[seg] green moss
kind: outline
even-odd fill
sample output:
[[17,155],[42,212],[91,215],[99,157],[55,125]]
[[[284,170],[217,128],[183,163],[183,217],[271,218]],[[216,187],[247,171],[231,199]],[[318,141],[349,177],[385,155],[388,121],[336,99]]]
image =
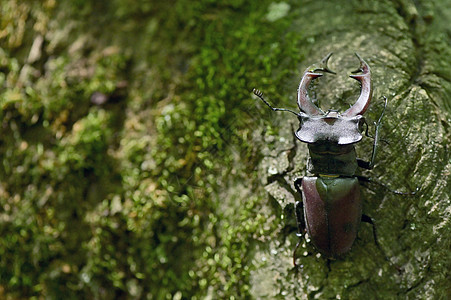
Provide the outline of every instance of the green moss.
[[[218,4],[208,1],[150,4],[146,1],[115,1],[109,4],[74,1],[61,3],[46,1],[42,7],[26,2],[8,1],[2,4],[2,49],[0,53],[1,85],[5,87],[0,96],[2,128],[1,221],[0,290],[4,295],[85,298],[107,298],[120,296],[165,298],[180,297],[202,298],[209,293],[224,297],[249,294],[249,280],[252,245],[271,232],[268,215],[259,213],[262,208],[258,197],[237,193],[233,200],[218,193],[228,185],[239,158],[242,181],[252,185],[252,164],[258,157],[248,141],[256,111],[249,92],[256,85],[271,94],[277,94],[272,83],[284,80],[292,69],[287,64],[302,58],[292,41],[298,38],[285,33],[291,15],[287,9],[275,19],[269,16],[268,3],[233,1]],[[45,37],[33,60],[28,60],[30,47],[38,35]],[[89,101],[95,92],[105,96],[107,103],[96,106]],[[239,144],[239,156],[231,149]],[[286,35],[286,40],[277,39],[278,35]],[[84,21],[76,19],[81,12]],[[260,49],[268,49],[263,56]]]

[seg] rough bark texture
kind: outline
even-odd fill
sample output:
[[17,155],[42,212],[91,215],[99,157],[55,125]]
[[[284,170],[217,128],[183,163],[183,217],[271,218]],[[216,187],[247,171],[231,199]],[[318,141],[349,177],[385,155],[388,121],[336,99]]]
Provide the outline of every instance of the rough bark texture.
[[[349,255],[342,260],[330,261],[319,256],[311,245],[305,242],[300,250],[299,269],[288,268],[295,238],[272,240],[267,251],[259,252],[260,258],[267,257],[267,262],[254,272],[252,293],[258,297],[287,297],[329,299],[359,299],[376,297],[381,299],[410,298],[414,299],[433,298],[449,298],[451,294],[449,280],[451,263],[450,246],[450,158],[449,154],[450,130],[450,86],[451,65],[447,56],[451,53],[449,32],[442,27],[451,16],[449,8],[443,7],[444,3],[434,2],[386,1],[350,1],[325,4],[319,1],[305,2],[296,11],[298,16],[291,27],[305,38],[302,48],[307,58],[299,70],[316,61],[329,52],[335,53],[329,64],[333,70],[350,70],[358,61],[350,54],[356,50],[371,66],[376,93],[369,116],[375,121],[383,105],[379,97],[384,95],[389,98],[388,111],[384,119],[382,134],[387,143],[383,143],[377,155],[377,166],[369,175],[393,188],[408,191],[420,187],[420,192],[410,197],[390,194],[379,187],[370,187],[364,194],[364,212],[375,219],[379,239],[383,253],[375,247],[369,225],[362,224],[358,239]],[[268,174],[263,180],[267,190],[286,212],[295,199],[292,179],[305,173],[307,147],[295,142],[291,137],[293,127],[297,128],[296,120],[280,119],[280,135],[288,142],[268,146],[273,156],[267,155],[263,161],[261,174]],[[343,76],[328,80],[317,88],[317,97],[325,108],[345,108],[342,100],[355,101],[356,95],[353,81]],[[360,156],[369,159],[371,151],[370,144],[362,142],[357,148]],[[293,94],[295,85],[290,85]]]
[[[189,1],[30,1],[8,0],[0,3],[0,157],[0,298],[147,299],[366,299],[451,299],[451,205],[450,201],[451,81],[451,7],[445,0],[425,1],[222,1],[216,4],[209,0]],[[310,90],[323,109],[345,109],[358,98],[359,84],[346,76],[359,65],[353,53],[358,52],[371,66],[375,91],[373,103],[365,115],[370,122],[378,119],[383,107],[382,95],[389,99],[381,133],[383,139],[374,171],[363,173],[400,191],[420,190],[414,197],[399,196],[372,185],[363,190],[363,212],[375,219],[381,250],[375,246],[370,225],[362,224],[354,246],[344,259],[329,261],[320,256],[307,240],[298,250],[298,269],[292,266],[292,251],[297,241],[293,205],[298,196],[291,182],[306,173],[307,148],[293,137],[298,122],[292,115],[272,112],[250,94],[253,87],[261,88],[273,106],[295,108],[296,88],[304,69],[330,52],[334,52],[329,66],[339,74],[322,77]],[[358,156],[369,160],[373,140],[366,138],[357,147]]]

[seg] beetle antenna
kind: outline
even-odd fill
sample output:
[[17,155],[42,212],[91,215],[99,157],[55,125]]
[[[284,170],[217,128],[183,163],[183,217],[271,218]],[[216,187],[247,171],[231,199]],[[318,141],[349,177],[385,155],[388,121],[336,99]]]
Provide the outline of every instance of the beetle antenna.
[[289,109],[281,108],[275,108],[273,107],[264,99],[263,94],[260,90],[254,88],[253,91],[254,94],[260,99],[270,108],[274,111],[283,111],[292,113],[296,115],[297,116],[299,116],[299,114]]

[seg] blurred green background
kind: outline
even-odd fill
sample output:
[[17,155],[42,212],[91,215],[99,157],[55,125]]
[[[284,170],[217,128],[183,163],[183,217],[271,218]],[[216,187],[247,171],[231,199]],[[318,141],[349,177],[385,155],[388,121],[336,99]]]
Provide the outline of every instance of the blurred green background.
[[[247,291],[248,269],[244,267],[248,250],[241,241],[266,234],[258,226],[265,216],[247,215],[258,204],[256,196],[250,196],[244,206],[249,209],[224,208],[222,196],[216,193],[218,187],[226,184],[237,154],[241,161],[243,182],[252,182],[252,172],[259,153],[247,144],[254,123],[247,112],[255,106],[250,94],[250,82],[257,80],[265,87],[272,68],[281,68],[277,80],[287,75],[283,59],[301,60],[294,41],[288,41],[284,47],[276,47],[273,42],[290,21],[279,21],[270,31],[260,22],[268,16],[269,1],[131,1],[125,0],[103,1],[22,1],[7,0],[0,3],[0,162],[0,297],[4,298],[109,299],[125,297],[157,299],[204,295],[210,290],[223,290],[217,296],[239,295]],[[259,55],[260,48],[274,49],[268,57]],[[287,12],[283,6],[275,9],[275,19]],[[240,145],[234,151],[230,145]]]

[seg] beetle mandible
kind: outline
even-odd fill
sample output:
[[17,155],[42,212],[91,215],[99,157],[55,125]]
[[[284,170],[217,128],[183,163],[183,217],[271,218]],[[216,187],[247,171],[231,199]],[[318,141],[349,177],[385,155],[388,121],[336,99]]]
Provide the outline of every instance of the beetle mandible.
[[[327,63],[333,53],[329,53],[318,65],[311,66],[304,72],[298,88],[297,102],[300,113],[288,109],[272,107],[263,97],[263,93],[254,88],[253,93],[274,111],[286,111],[296,115],[300,124],[294,135],[301,141],[308,144],[309,156],[307,170],[314,176],[307,176],[295,179],[294,184],[296,190],[302,195],[302,201],[295,202],[295,210],[298,229],[297,237],[302,237],[306,229],[313,244],[319,252],[328,258],[337,258],[347,253],[351,248],[356,238],[359,225],[363,221],[373,225],[373,233],[376,245],[378,245],[375,228],[372,219],[362,213],[362,203],[360,195],[359,181],[370,181],[365,177],[356,175],[357,168],[372,169],[379,141],[379,131],[387,103],[386,97],[384,108],[377,122],[375,132],[371,158],[369,162],[356,157],[355,144],[361,140],[365,125],[367,137],[368,126],[363,115],[370,105],[372,95],[371,74],[369,65],[356,53],[361,65],[350,77],[360,82],[361,86],[360,95],[355,103],[343,113],[333,110],[324,112],[311,101],[308,94],[308,87],[311,81],[327,73],[336,74],[328,68]],[[300,240],[294,249],[293,260],[296,266],[296,250],[300,244]]]

